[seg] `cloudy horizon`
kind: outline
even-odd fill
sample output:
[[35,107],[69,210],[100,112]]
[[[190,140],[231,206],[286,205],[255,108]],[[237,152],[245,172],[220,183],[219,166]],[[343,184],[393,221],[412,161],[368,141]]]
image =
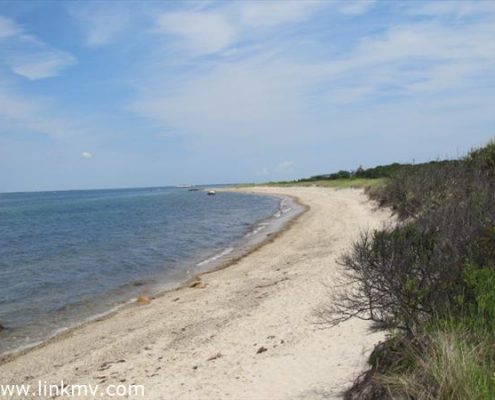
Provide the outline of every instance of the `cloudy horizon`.
[[457,157],[494,137],[495,107],[495,2],[433,1],[388,2],[384,1],[307,1],[177,2],[2,2],[0,13],[0,192],[154,186],[284,180],[347,169],[396,162],[420,162],[434,159]]

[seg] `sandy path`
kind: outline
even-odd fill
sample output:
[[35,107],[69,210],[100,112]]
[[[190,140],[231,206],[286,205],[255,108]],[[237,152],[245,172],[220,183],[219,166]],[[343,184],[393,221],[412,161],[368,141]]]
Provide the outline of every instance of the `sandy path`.
[[[313,312],[326,298],[327,290],[322,283],[329,283],[341,272],[335,261],[363,229],[379,226],[389,217],[384,211],[375,211],[362,192],[357,190],[335,190],[320,188],[255,188],[260,192],[294,195],[311,208],[277,238],[227,269],[203,275],[207,288],[187,288],[166,294],[147,305],[128,307],[110,318],[89,324],[41,348],[36,349],[0,366],[0,383],[30,383],[36,386],[38,380],[54,383],[85,384],[144,384],[147,399],[297,399],[338,398],[340,392],[362,370],[366,354],[381,337],[381,333],[369,333],[367,322],[352,320],[332,329],[322,330],[315,326]],[[258,353],[262,346],[266,351]]]

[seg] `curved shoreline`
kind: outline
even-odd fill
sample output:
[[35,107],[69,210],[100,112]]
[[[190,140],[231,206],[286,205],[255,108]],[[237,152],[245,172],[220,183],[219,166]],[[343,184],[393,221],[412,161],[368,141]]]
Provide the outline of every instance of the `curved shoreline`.
[[[292,223],[307,211],[310,208],[294,196],[267,194],[263,194],[267,196],[275,197],[281,200],[289,197],[301,210],[297,210],[278,226],[272,230],[261,240],[254,243],[246,241],[234,249],[233,253],[219,259],[218,262],[212,262],[208,268],[202,271],[193,273],[192,276],[176,283],[174,288],[156,289],[150,298],[153,300],[162,297],[171,292],[177,292],[186,288],[189,288],[191,284],[200,281],[203,276],[207,275],[234,265],[241,260],[274,240],[292,225]],[[136,306],[136,302],[137,298],[132,298],[127,301],[121,303],[107,311],[93,316],[87,319],[66,327],[62,327],[41,341],[32,343],[2,354],[0,354],[0,365],[6,364],[18,358],[38,349],[45,347],[71,336],[76,331],[94,323],[109,319],[113,317],[127,308]],[[224,192],[241,191],[246,194],[264,195],[237,189],[232,190],[224,188],[215,190]],[[273,215],[266,219],[268,220],[273,219]],[[164,284],[157,284],[163,288]]]
[[36,382],[104,385],[125,383],[145,386],[147,400],[170,398],[178,400],[206,399],[245,400],[270,398],[276,400],[337,399],[366,365],[367,355],[384,334],[372,330],[369,321],[349,320],[334,328],[325,330],[315,323],[315,311],[329,300],[328,291],[337,285],[343,273],[338,261],[342,252],[347,251],[362,230],[379,228],[389,220],[389,213],[375,208],[361,190],[349,189],[337,190],[313,187],[272,188],[255,187],[246,190],[262,194],[283,194],[298,198],[309,208],[275,236],[269,236],[263,246],[223,267],[200,275],[201,284],[188,286],[166,293],[147,304],[125,307],[110,318],[103,318],[64,335],[56,340],[0,365],[0,376],[5,384],[30,384],[36,387]]
[[[295,210],[295,214],[288,216],[290,217],[272,231],[269,230],[263,239],[255,244],[247,245],[244,250],[240,249],[239,253],[225,260],[225,261],[206,271],[201,272],[195,275],[192,279],[201,278],[201,276],[210,274],[228,267],[238,262],[277,238],[284,232],[290,228],[296,220],[309,210],[309,206],[303,203],[300,199],[295,196],[265,194],[265,195],[277,197],[281,199],[290,198],[301,210]],[[246,194],[260,195],[259,193],[253,192],[249,192],[245,189],[235,189],[231,190],[223,190],[226,191],[240,191]]]

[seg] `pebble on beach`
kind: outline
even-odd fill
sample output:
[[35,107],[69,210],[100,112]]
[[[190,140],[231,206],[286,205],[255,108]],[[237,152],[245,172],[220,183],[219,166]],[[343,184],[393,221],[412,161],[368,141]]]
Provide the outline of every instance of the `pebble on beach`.
[[151,298],[150,298],[146,296],[139,296],[136,301],[138,305],[146,305],[151,303]]
[[190,288],[194,288],[203,289],[207,287],[208,285],[200,280],[193,282],[190,286]]

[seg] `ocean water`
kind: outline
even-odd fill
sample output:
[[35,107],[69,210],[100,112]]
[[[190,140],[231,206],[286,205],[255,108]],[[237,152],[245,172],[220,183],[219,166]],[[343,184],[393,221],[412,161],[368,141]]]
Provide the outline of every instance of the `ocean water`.
[[38,342],[60,330],[110,310],[137,295],[158,287],[173,287],[202,268],[209,262],[226,254],[245,238],[257,233],[268,218],[280,214],[281,200],[274,197],[220,192],[215,196],[207,196],[204,191],[190,191],[186,188],[159,188],[24,193],[0,194],[0,324],[8,328],[0,332],[0,354]]

